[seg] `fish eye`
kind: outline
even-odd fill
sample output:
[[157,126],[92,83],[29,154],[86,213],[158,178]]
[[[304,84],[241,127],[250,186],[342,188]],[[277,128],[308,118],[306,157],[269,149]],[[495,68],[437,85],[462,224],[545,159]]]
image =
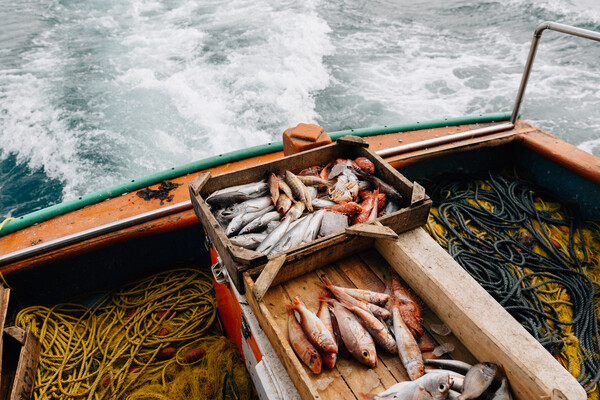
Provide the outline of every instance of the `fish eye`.
[[448,389],[447,385],[445,383],[441,383],[438,387],[438,391],[443,393],[444,392]]
[[367,350],[363,350],[361,353],[361,354],[366,360],[369,356],[369,352]]

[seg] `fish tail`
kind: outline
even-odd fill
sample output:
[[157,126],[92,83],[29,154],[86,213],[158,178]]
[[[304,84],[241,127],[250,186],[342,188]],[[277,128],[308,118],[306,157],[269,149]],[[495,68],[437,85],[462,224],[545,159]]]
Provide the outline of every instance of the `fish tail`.
[[375,399],[377,395],[376,394],[364,393],[358,393],[359,397],[359,400],[371,400]]

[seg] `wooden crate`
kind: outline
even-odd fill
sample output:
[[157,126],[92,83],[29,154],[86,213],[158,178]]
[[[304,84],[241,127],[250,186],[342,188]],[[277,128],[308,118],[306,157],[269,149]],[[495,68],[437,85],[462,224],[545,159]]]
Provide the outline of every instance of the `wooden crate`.
[[[260,302],[256,301],[252,289],[257,276],[249,271],[244,273],[246,296],[261,325],[303,399],[349,399],[360,398],[359,393],[364,392],[378,393],[401,381],[407,380],[407,375],[397,356],[388,354],[378,348],[378,366],[370,370],[354,360],[340,360],[334,370],[315,375],[297,358],[288,341],[286,305],[294,295],[300,295],[310,309],[316,312],[321,281],[325,276],[335,284],[350,287],[354,286],[372,290],[383,290],[388,268],[392,267],[425,303],[424,326],[440,344],[448,342],[455,344],[455,351],[449,354],[455,358],[471,363],[487,361],[501,365],[505,370],[514,393],[518,399],[586,399],[586,393],[577,382],[556,360],[432,239],[420,228],[400,235],[398,240],[375,239],[374,249],[349,257],[339,253],[337,262],[322,264],[314,271],[270,287]],[[431,324],[443,322],[452,329],[452,336],[440,337],[430,330]],[[322,391],[327,379],[333,379]]]
[[[203,225],[209,238],[222,259],[232,280],[239,291],[243,293],[242,273],[249,269],[263,266],[271,259],[280,255],[267,256],[255,251],[245,249],[232,244],[203,199],[217,190],[228,187],[256,182],[267,177],[269,172],[282,173],[287,170],[297,173],[306,168],[316,165],[324,165],[338,158],[349,158],[366,157],[375,164],[375,175],[396,188],[404,198],[401,209],[391,214],[378,218],[379,222],[397,232],[402,232],[423,225],[426,221],[428,213],[432,203],[422,187],[415,182],[411,182],[375,153],[368,149],[368,144],[360,138],[351,136],[340,139],[335,143],[242,170],[226,173],[211,177],[209,173],[202,175],[189,185],[191,200],[196,214]],[[287,278],[300,275],[317,265],[331,261],[341,252],[349,254],[360,251],[372,246],[374,239],[340,232],[291,249],[286,254],[286,265],[298,267],[286,269],[291,274]]]

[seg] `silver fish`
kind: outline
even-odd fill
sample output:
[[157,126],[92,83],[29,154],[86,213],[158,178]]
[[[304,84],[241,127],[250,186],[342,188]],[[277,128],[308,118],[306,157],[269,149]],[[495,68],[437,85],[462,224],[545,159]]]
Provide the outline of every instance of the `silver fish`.
[[307,189],[310,194],[312,199],[315,199],[318,195],[318,189],[316,187],[312,186],[307,186]]
[[407,400],[411,399],[430,400],[446,400],[451,386],[452,379],[449,375],[442,373],[431,373],[413,381],[404,381],[396,384],[384,391],[376,395],[370,394],[363,394],[362,400]]
[[368,181],[359,181],[359,190],[362,191],[371,189],[372,186],[370,182]]
[[277,220],[276,221],[272,221],[268,223],[264,233],[267,234],[271,233],[281,222],[282,221]]
[[329,181],[330,180],[338,176],[343,173],[345,169],[348,169],[352,167],[352,164],[350,160],[349,160],[345,162],[340,162],[334,165],[331,170],[328,176]]
[[317,198],[313,198],[312,203],[313,207],[317,209],[319,209],[338,204],[333,201],[326,199]]
[[259,246],[263,242],[267,235],[263,233],[251,233],[249,234],[240,235],[232,237],[229,239],[234,245],[243,247],[252,250]]
[[251,222],[242,228],[239,233],[240,235],[251,232],[258,231],[267,227],[268,223],[272,221],[278,221],[281,216],[277,211],[271,211],[255,219]]
[[297,219],[301,216],[304,211],[305,205],[304,207],[304,203],[300,202],[294,202],[294,204],[290,208],[286,214],[286,216],[290,216],[292,220],[293,221]]
[[308,243],[314,240],[317,236],[320,229],[323,218],[326,211],[324,210],[319,210],[313,214],[313,216],[310,222],[306,231],[302,243]]
[[266,181],[258,182],[230,187],[216,191],[206,198],[206,202],[212,205],[226,206],[230,204],[242,202],[247,200],[265,195],[268,191],[268,185]]
[[436,359],[424,359],[425,363],[427,364],[439,366],[448,369],[460,371],[467,373],[469,369],[473,367],[473,365],[458,360]]
[[507,379],[505,376],[502,378],[502,382],[501,385],[498,389],[494,394],[494,396],[491,400],[512,400],[512,397],[508,383]]
[[248,200],[241,203],[235,204],[219,212],[219,215],[224,219],[232,219],[240,214],[248,212],[256,212],[261,210],[273,204],[269,196],[263,196],[257,198]]
[[290,249],[295,247],[302,242],[305,233],[307,229],[312,218],[313,214],[302,217],[297,224],[291,229],[276,243],[268,254],[273,254]]
[[486,362],[482,363],[479,363],[475,365],[469,370],[465,376],[462,393],[456,400],[465,400],[477,398],[489,387],[498,371],[498,365],[491,363]]
[[264,240],[258,247],[256,251],[267,254],[271,249],[279,240],[286,232],[292,220],[292,217],[286,215],[278,226],[270,233],[267,236]]
[[336,301],[332,301],[333,305],[333,310],[339,328],[343,343],[348,351],[361,363],[373,368],[377,365],[377,356],[374,342],[372,337],[362,325],[354,314],[348,310],[340,303]]
[[386,215],[387,215],[399,210],[400,208],[398,204],[394,201],[392,200],[388,200],[390,201],[387,201],[383,214]]
[[259,211],[251,213],[247,213],[241,214],[231,220],[226,230],[226,234],[229,238],[238,232],[245,226],[254,220],[271,211],[274,210],[274,206],[270,206]]

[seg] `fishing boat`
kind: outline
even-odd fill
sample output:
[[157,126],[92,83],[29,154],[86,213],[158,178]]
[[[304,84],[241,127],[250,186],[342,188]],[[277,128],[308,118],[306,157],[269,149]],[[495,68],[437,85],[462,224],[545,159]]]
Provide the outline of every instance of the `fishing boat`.
[[[334,380],[319,381],[320,377],[290,376],[288,367],[265,324],[265,316],[257,315],[257,304],[245,281],[232,275],[211,243],[190,199],[189,185],[209,171],[213,176],[247,169],[283,159],[283,143],[275,142],[219,155],[144,177],[6,221],[0,227],[0,273],[11,289],[12,298],[9,313],[17,309],[40,304],[48,305],[113,288],[149,274],[191,265],[212,271],[220,318],[227,336],[233,340],[242,354],[259,395],[263,399],[321,398],[352,398],[369,389],[379,392],[390,387],[401,374],[389,364],[375,375],[355,375],[347,369],[343,386]],[[520,107],[540,38],[546,29],[600,41],[599,33],[547,21],[536,30],[513,112],[488,114],[333,132],[327,132],[333,141],[350,136],[361,137],[371,150],[411,181],[436,182],[442,173],[476,174],[486,171],[521,170],[536,184],[566,202],[577,204],[585,220],[600,221],[600,159],[519,118]],[[585,389],[557,363],[566,373],[553,376],[544,375],[535,356],[528,358],[529,348],[502,349],[516,358],[514,367],[529,369],[532,374],[542,373],[540,381],[531,381],[528,388],[516,385],[515,395],[520,398],[585,398]],[[433,248],[430,236],[420,227],[399,235],[406,251],[418,253],[420,246]],[[343,270],[370,267],[364,256],[354,255],[339,260],[337,266]],[[473,349],[457,342],[467,360],[477,362]],[[496,351],[502,345],[492,334],[490,343],[480,344]],[[505,365],[509,377],[516,372]],[[448,296],[460,296],[453,288]],[[347,271],[345,278],[358,280]],[[389,245],[377,245],[380,252]],[[302,380],[311,380],[311,385],[302,384]]]

